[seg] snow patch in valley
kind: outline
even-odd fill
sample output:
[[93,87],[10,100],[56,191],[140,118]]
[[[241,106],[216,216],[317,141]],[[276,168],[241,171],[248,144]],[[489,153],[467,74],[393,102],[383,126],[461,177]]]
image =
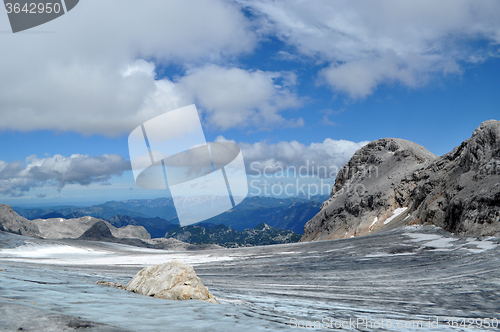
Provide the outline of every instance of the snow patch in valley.
[[[449,249],[454,246],[453,242],[461,240],[458,238],[451,238],[438,235],[434,234],[410,233],[403,233],[416,242],[426,242],[422,245],[426,247],[445,248]],[[498,243],[492,241],[498,241],[498,239],[490,237],[481,240],[474,238],[467,238],[465,244],[460,245],[457,247],[463,250],[467,250],[473,253],[480,253],[489,250],[494,249],[498,247]],[[474,246],[477,248],[468,248],[468,246]]]
[[484,240],[480,240],[474,239],[470,238],[472,239],[467,239],[467,245],[474,245],[478,248],[477,249],[467,248],[463,248],[475,253],[479,253],[496,248],[499,244],[489,241],[494,238],[488,238]]
[[76,254],[89,255],[108,254],[104,251],[98,251],[93,249],[87,248],[83,248],[75,247],[67,245],[60,244],[48,245],[42,245],[27,243],[29,244],[24,245],[11,249],[0,249],[0,256],[16,257],[29,258],[54,258],[58,256],[70,254],[72,255]]
[[449,248],[453,246],[452,242],[457,241],[457,239],[453,238],[449,238],[442,236],[434,234],[411,233],[404,233],[416,242],[421,242],[428,241],[422,244],[426,247],[445,248]]
[[111,266],[128,265],[136,265],[140,266],[161,264],[174,259],[190,265],[197,265],[210,262],[221,261],[226,261],[245,258],[239,255],[215,256],[207,253],[194,255],[190,253],[142,248],[129,250],[121,250],[118,252],[115,250],[99,250],[84,248],[62,244],[60,245],[39,245],[30,243],[11,249],[0,249],[0,259],[18,262],[44,263],[60,265],[107,265]]

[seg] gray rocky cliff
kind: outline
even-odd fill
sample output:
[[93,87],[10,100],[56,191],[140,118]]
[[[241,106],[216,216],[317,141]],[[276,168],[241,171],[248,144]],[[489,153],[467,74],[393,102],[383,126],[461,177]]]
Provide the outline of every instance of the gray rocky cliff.
[[473,133],[472,137],[468,139],[449,153],[441,157],[424,170],[419,176],[418,184],[407,201],[411,204],[411,219],[421,224],[432,224],[454,233],[466,235],[487,236],[500,234],[500,121],[491,120],[482,123]]
[[40,237],[41,235],[39,229],[35,223],[25,218],[20,216],[13,210],[11,206],[7,205],[0,204],[0,231],[4,231],[21,235],[32,237]]
[[418,144],[401,139],[387,138],[373,141],[356,152],[348,163],[340,170],[332,190],[331,197],[323,203],[319,213],[304,226],[304,234],[301,241],[309,241],[350,237],[364,235],[400,225],[417,224],[432,224],[454,233],[481,236],[500,234],[500,121],[491,120],[485,122],[475,130],[472,137],[446,155],[437,157]]

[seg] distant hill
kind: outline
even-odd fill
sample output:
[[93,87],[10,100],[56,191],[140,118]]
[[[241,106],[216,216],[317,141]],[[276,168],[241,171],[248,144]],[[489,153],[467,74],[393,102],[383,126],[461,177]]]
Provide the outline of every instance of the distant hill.
[[288,243],[298,242],[301,236],[291,231],[277,229],[266,224],[262,223],[253,228],[241,231],[237,231],[227,226],[221,224],[217,225],[206,223],[181,227],[179,226],[167,232],[165,238],[173,238],[185,242],[195,244],[217,244],[226,247],[239,247],[265,245]]
[[298,234],[303,234],[303,227],[309,220],[317,214],[321,206],[322,202],[293,199],[281,199],[265,197],[253,197],[247,199],[233,209],[202,222],[204,223],[223,224],[232,228],[238,231],[242,231],[249,228],[253,228],[261,223],[265,223],[276,228],[286,230],[290,230]]
[[43,219],[60,218],[64,218],[66,217],[62,214],[58,212],[51,212],[49,213],[41,216],[37,219]]
[[38,219],[48,219],[53,215],[58,215],[55,217],[67,218],[65,219],[77,218],[84,216],[90,216],[102,219],[107,220],[117,215],[134,217],[151,218],[160,218],[168,220],[176,217],[176,212],[174,207],[172,198],[159,198],[155,199],[129,200],[119,202],[115,201],[111,201],[101,204],[88,207],[80,207],[68,206],[54,207],[46,209],[30,209],[14,208],[19,215],[31,220]]
[[[60,206],[47,209],[27,209],[13,208],[19,215],[31,220],[57,218],[70,219],[88,216],[109,221],[114,227],[121,227],[129,225],[142,226],[150,233],[153,238],[162,238],[167,231],[179,225],[172,198],[157,198],[155,199],[143,199],[119,201],[111,201],[101,204],[88,207]],[[249,228],[253,228],[261,223],[265,223],[273,227],[285,230],[291,230],[298,234],[302,234],[305,223],[313,217],[319,211],[321,204],[329,196],[315,196],[308,200],[304,197],[278,198],[256,196],[258,197],[248,197],[241,203],[233,209],[205,221],[205,223],[218,224],[223,224],[237,231],[242,231]],[[185,198],[182,204],[189,204],[189,198]]]
[[156,217],[154,218],[132,217],[128,216],[123,216],[118,214],[108,220],[113,226],[118,227],[123,227],[129,225],[142,226],[148,231],[152,238],[159,238],[164,237],[165,233],[169,230],[178,226],[178,220],[174,223],[164,219]]

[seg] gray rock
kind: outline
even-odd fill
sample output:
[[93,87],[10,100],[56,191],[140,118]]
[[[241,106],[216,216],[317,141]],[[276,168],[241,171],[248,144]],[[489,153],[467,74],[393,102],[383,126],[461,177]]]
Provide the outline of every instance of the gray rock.
[[95,284],[100,285],[106,286],[113,287],[121,289],[125,289],[125,287],[121,284],[123,283],[116,283],[100,280],[96,282],[95,283]]
[[190,299],[199,300],[211,303],[218,303],[215,299],[197,276],[192,266],[186,265],[176,260],[173,260],[167,263],[145,268],[138,272],[126,286],[126,290],[145,295],[172,300],[188,300]]
[[473,132],[473,136],[447,154],[442,156],[423,171],[420,176],[420,180],[408,200],[411,206],[412,219],[421,224],[433,224],[451,232],[463,235],[480,236],[500,235],[500,121],[491,120],[484,122]]
[[104,221],[100,220],[96,222],[77,239],[82,240],[87,240],[98,241],[111,239],[115,239],[115,238],[111,232],[110,228],[108,226]]
[[25,218],[20,216],[13,210],[11,206],[7,205],[0,204],[0,231],[4,231],[21,235],[32,237],[40,237],[40,231],[35,223]]
[[431,163],[437,157],[421,146],[406,140],[391,138],[385,138],[371,142],[356,152],[346,165],[340,170],[333,187],[330,199],[324,202],[319,213],[304,226],[304,234],[301,241],[305,241],[344,238],[369,234],[383,228],[385,220],[390,217],[397,208],[404,206],[404,201],[411,191],[412,185],[404,182],[408,174],[412,174],[422,169]]
[[[330,199],[324,202],[319,213],[305,225],[302,241],[321,240],[365,235],[395,226],[413,224],[432,224],[454,233],[477,236],[500,235],[500,121],[491,120],[482,123],[474,132],[473,136],[449,153],[438,158],[418,144],[403,140],[390,138],[374,141],[357,151],[351,159],[341,170],[336,179]],[[396,217],[393,212],[401,212]]]
[[118,228],[117,228],[112,225],[108,223],[108,227],[109,227],[112,234],[117,238],[123,238],[121,239],[130,238],[137,238],[142,240],[146,240],[151,239],[151,236],[147,230],[142,226],[129,225]]
[[101,222],[105,223],[107,227],[115,238],[124,239],[129,238],[150,239],[150,235],[144,227],[140,226],[126,226],[121,228],[117,228],[113,226],[108,222],[100,219],[88,216],[70,219],[59,218],[43,219],[37,219],[32,222],[37,225],[40,230],[41,236],[47,239],[58,239],[67,238],[76,239],[80,237],[96,223]]

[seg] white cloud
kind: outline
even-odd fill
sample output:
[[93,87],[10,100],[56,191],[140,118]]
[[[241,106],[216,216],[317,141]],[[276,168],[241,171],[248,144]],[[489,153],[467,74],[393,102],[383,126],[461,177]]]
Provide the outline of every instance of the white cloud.
[[[155,63],[164,65],[179,64],[188,68],[202,66],[206,63],[219,63],[251,51],[255,45],[256,39],[238,5],[225,1],[213,0],[142,2],[127,0],[94,1],[89,0],[79,4],[75,9],[60,18],[34,29],[38,31],[55,31],[55,33],[23,33],[2,35],[2,51],[0,55],[0,129],[9,129],[25,131],[44,129],[67,131],[71,130],[90,135],[97,133],[113,136],[128,132],[144,121],[171,109],[187,105],[189,101],[178,95],[174,84],[168,80],[154,81],[153,63],[138,59],[155,59]],[[9,30],[8,21],[3,19],[0,23],[0,30]]]
[[[259,30],[266,35],[276,35],[298,51],[300,55],[309,57],[327,65],[320,73],[320,81],[329,85],[334,92],[343,91],[353,98],[362,98],[372,93],[377,86],[384,83],[397,82],[410,87],[417,87],[426,83],[434,74],[461,73],[459,63],[484,61],[490,57],[498,55],[498,45],[500,41],[500,5],[498,1],[451,0],[435,2],[430,0],[416,1],[401,1],[397,0],[356,2],[352,1],[307,1],[293,0],[287,1],[237,0],[257,15],[259,24],[266,28]],[[466,43],[485,40],[486,48],[468,47]]]
[[[363,141],[358,143],[345,140],[334,140],[327,138],[321,143],[312,143],[308,146],[296,141],[286,142],[281,142],[274,144],[268,144],[265,142],[260,142],[252,144],[244,143],[240,143],[245,161],[248,174],[273,174],[277,172],[284,171],[289,167],[294,166],[298,173],[299,167],[304,167],[301,174],[318,175],[318,169],[320,177],[335,177],[338,171],[352,156],[356,151],[368,143],[368,141]],[[218,137],[217,140],[224,140],[224,137]]]
[[[131,0],[87,0],[65,15],[25,33],[3,34],[0,60],[0,130],[30,131],[43,129],[115,136],[128,133],[141,123],[160,114],[195,102],[205,112],[207,123],[219,129],[237,128],[268,129],[278,126],[302,126],[304,121],[299,117],[291,120],[282,113],[302,104],[296,93],[297,77],[294,73],[241,68],[236,65],[239,56],[255,51],[259,37],[277,36],[289,46],[276,54],[285,61],[315,61],[324,68],[318,73],[318,82],[327,84],[335,93],[343,92],[354,98],[362,98],[370,94],[381,84],[395,82],[411,87],[417,87],[427,83],[436,74],[461,72],[460,62],[478,63],[497,55],[500,41],[500,3],[496,1],[455,0],[451,1],[395,1],[373,2],[327,1],[208,0],[143,2]],[[177,65],[182,76],[158,80],[159,71]],[[255,19],[249,20],[241,10],[242,4],[255,13]],[[7,19],[0,21],[0,30],[7,31],[9,26]],[[469,47],[471,41],[484,41],[484,47]]]
[[298,98],[288,87],[296,85],[296,77],[293,73],[285,72],[286,73],[255,71],[249,71],[237,68],[224,68],[214,65],[210,65],[193,71],[180,79],[177,84],[183,93],[206,111],[209,124],[220,129],[241,128],[252,126],[263,129],[279,125],[292,126],[300,126],[304,123],[301,118],[290,121],[282,117],[279,112],[288,108],[298,107],[300,103]]
[[88,185],[92,183],[101,183],[105,184],[111,177],[122,175],[124,171],[130,170],[130,163],[117,154],[107,154],[100,156],[91,157],[87,155],[74,154],[69,157],[59,155],[55,155],[51,157],[39,158],[32,156],[26,158],[26,163],[19,161],[10,162],[0,161],[0,194],[6,195],[19,196],[33,188],[47,186],[54,186],[59,190],[68,184]]

